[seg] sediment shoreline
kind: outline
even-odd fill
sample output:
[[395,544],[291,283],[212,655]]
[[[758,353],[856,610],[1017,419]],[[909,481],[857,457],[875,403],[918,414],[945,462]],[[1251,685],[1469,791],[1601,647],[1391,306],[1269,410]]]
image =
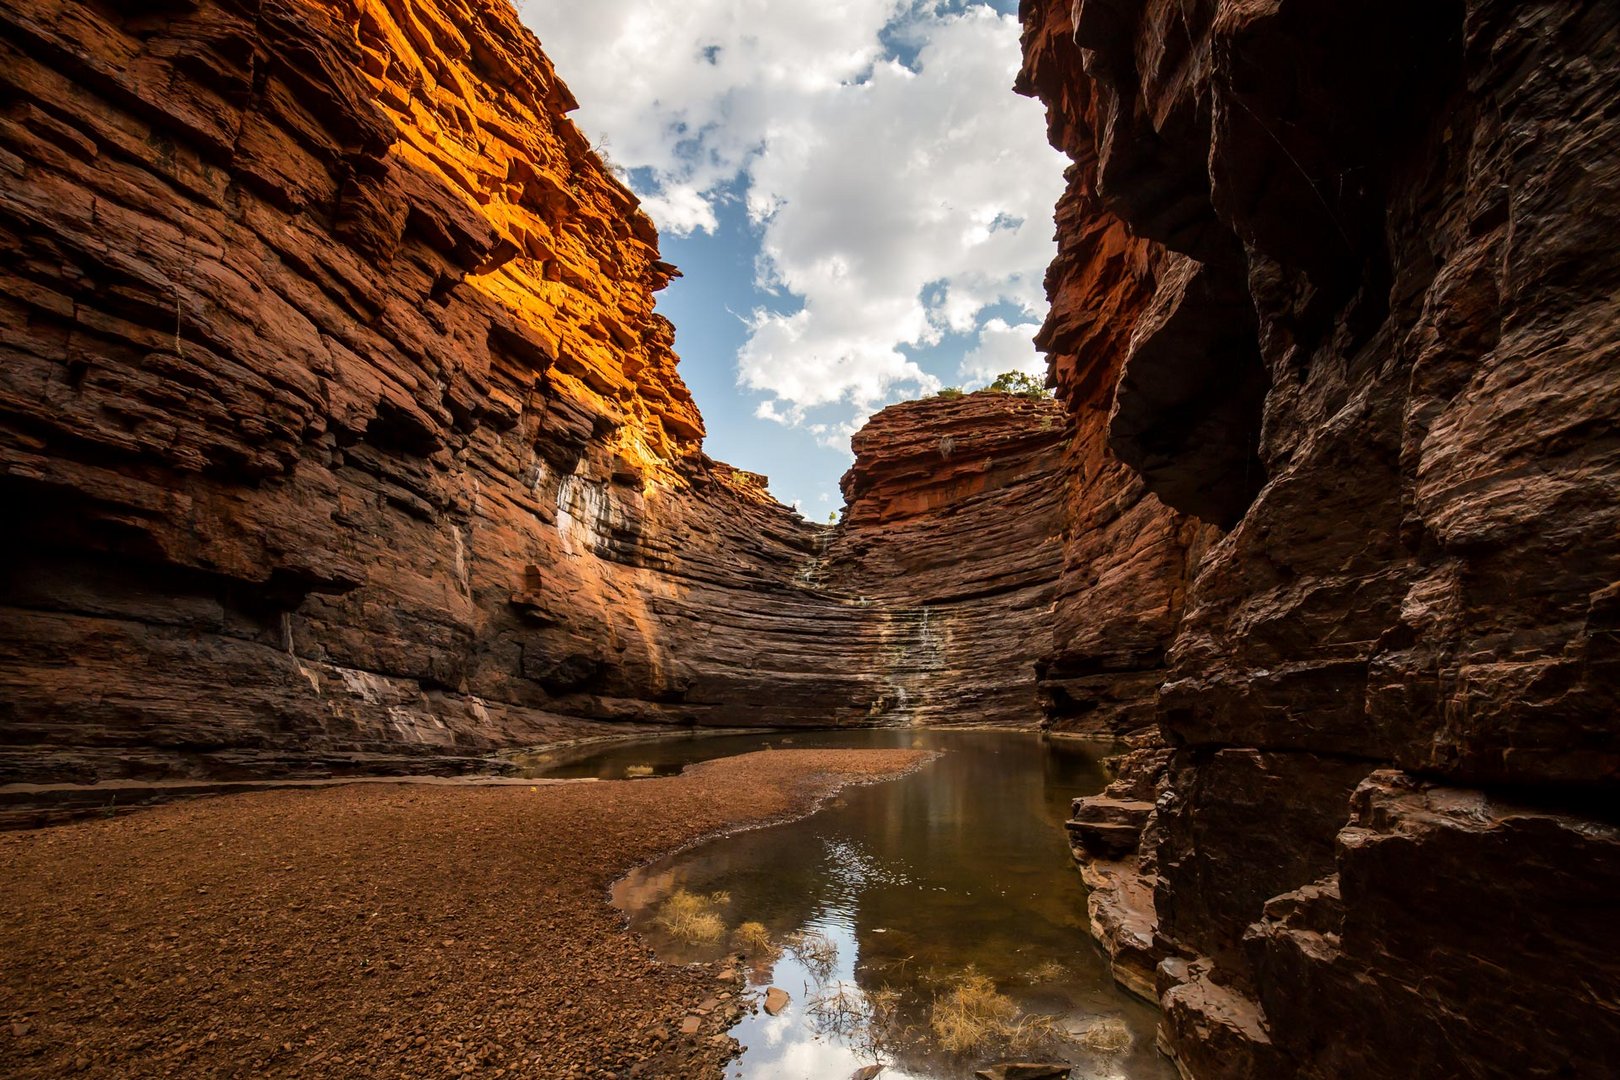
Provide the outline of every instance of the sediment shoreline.
[[718,990],[716,968],[660,965],[605,899],[610,883],[634,866],[713,834],[800,815],[846,784],[890,778],[920,765],[930,755],[912,750],[772,750],[700,763],[671,778],[556,785],[442,786],[379,784],[273,790],[165,805],[122,817],[0,835],[0,860],[9,883],[0,898],[0,1072],[8,1076],[531,1076],[535,1077],[718,1076],[730,1051],[723,1008],[710,1011],[695,1034],[682,1034],[681,1021]]

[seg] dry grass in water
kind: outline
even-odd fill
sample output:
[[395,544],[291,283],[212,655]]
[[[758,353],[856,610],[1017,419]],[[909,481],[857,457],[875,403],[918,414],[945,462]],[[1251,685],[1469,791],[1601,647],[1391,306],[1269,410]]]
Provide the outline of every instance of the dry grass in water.
[[1104,1018],[1097,1021],[1076,1036],[1076,1041],[1086,1049],[1096,1053],[1117,1054],[1129,1049],[1132,1041],[1128,1026],[1119,1018]]
[[774,959],[781,951],[774,942],[769,931],[763,924],[756,921],[750,921],[740,924],[732,933],[732,944],[737,951],[755,962],[767,962]]
[[631,765],[626,768],[625,772],[626,778],[639,778],[648,777],[654,775],[655,770],[653,766],[642,764]]
[[838,951],[836,943],[825,934],[817,931],[800,931],[790,936],[786,942],[786,948],[819,979],[827,979],[837,961]]
[[1026,1047],[1053,1037],[1056,1031],[1050,1017],[1024,1015],[1010,998],[998,992],[993,981],[969,967],[944,994],[936,998],[930,1014],[930,1026],[943,1047],[953,1053],[965,1053],[989,1044],[1003,1043],[1016,1047]]
[[684,890],[677,890],[661,905],[656,921],[673,937],[686,944],[706,944],[720,941],[725,933],[725,924],[715,908],[730,903],[730,894],[721,892],[705,895],[697,894]]
[[885,1026],[893,1024],[898,1019],[898,1011],[901,995],[899,991],[885,985],[879,988],[865,990],[867,1011],[872,1023]]

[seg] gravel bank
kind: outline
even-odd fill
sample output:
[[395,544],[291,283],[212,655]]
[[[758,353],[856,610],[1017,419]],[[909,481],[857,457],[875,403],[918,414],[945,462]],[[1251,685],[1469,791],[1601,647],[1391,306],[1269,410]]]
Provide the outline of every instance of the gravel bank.
[[714,1010],[694,1036],[679,1032],[688,1011],[718,990],[714,971],[659,966],[604,898],[611,882],[632,866],[716,831],[801,813],[841,784],[896,775],[927,757],[916,750],[774,750],[703,763],[669,779],[527,787],[458,788],[376,785],[266,792],[167,806],[125,817],[0,836],[0,1075],[145,1077],[352,1076],[698,1077],[719,1072],[724,1009]]

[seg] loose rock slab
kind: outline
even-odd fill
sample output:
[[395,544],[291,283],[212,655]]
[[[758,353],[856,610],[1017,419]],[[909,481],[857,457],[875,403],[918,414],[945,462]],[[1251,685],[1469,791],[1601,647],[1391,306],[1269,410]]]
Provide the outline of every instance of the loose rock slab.
[[1001,1063],[979,1070],[974,1074],[981,1080],[1064,1080],[1071,1075],[1071,1066],[1061,1063]]

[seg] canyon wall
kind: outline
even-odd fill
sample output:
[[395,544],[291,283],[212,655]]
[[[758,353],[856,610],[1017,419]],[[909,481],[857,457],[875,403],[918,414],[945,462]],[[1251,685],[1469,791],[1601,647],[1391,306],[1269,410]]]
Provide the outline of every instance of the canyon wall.
[[[826,567],[833,536],[768,498],[762,480],[706,458],[701,418],[675,369],[672,327],[654,311],[654,295],[677,271],[659,258],[654,226],[565,115],[575,102],[505,2],[370,0],[19,0],[0,9],[0,161],[0,497],[11,512],[0,583],[0,782],[467,768],[495,748],[671,725],[833,724],[1031,718],[1034,676],[1023,640],[984,616],[1003,593],[1042,619],[1055,572],[1051,488],[1031,461],[1068,429],[1058,415],[1034,438],[1011,430],[1034,407],[1002,395],[967,402],[983,418],[1011,409],[1001,430],[966,435],[957,486],[931,506],[981,505],[1002,484],[1026,482],[1046,502],[1008,535],[988,511],[972,510],[981,555],[1021,546],[1023,562],[904,603],[884,575],[920,571],[909,556],[886,561],[867,554],[859,528],[836,547],[851,584]],[[955,534],[913,509],[914,556],[937,567]],[[855,480],[851,520],[882,519],[883,480]],[[947,422],[939,407],[920,406],[923,423]]]
[[1154,701],[1166,671],[1166,652],[1184,605],[1191,568],[1220,530],[1168,507],[1110,446],[1110,409],[1136,326],[1151,302],[1163,250],[1133,235],[1120,220],[1099,212],[1088,132],[1095,121],[1093,104],[1064,83],[1064,67],[1035,61],[1050,49],[1068,47],[1053,38],[1064,29],[1057,21],[1026,30],[1026,48],[1032,59],[1020,76],[1019,92],[1065,104],[1047,109],[1051,142],[1074,157],[1056,213],[1058,252],[1045,277],[1050,311],[1034,343],[1048,356],[1050,381],[1074,420],[1066,457],[1064,557],[1050,643],[1039,662],[1044,713],[1052,730],[1096,735],[1137,736],[1156,743]]
[[0,574],[0,782],[458,767],[501,747],[675,725],[1025,722],[1038,689],[1054,728],[1127,738],[1116,784],[1076,809],[1093,919],[1123,981],[1164,1004],[1164,1042],[1190,1076],[1598,1075],[1620,1038],[1613,896],[1620,879],[1615,678],[1620,627],[1619,352],[1620,12],[1605,3],[1025,0],[1025,90],[1046,100],[1053,142],[1071,155],[1042,344],[1063,406],[990,393],[891,406],[858,437],[840,527],[814,526],[768,498],[761,479],[710,460],[653,294],[672,277],[650,222],[565,116],[574,103],[507,4],[493,0],[12,0],[0,21],[0,497],[12,511]]
[[[1422,5],[1291,0],[1025,0],[1025,91],[1046,101],[1054,144],[1072,156],[1046,342],[1077,426],[1106,415],[1106,446],[1166,506],[1209,524],[1187,547],[1191,577],[1170,629],[1154,711],[1159,736],[1142,738],[1107,795],[1079,803],[1073,830],[1089,882],[1094,924],[1124,981],[1164,1005],[1163,1041],[1189,1077],[1599,1075],[1620,1040],[1620,971],[1612,912],[1620,855],[1615,597],[1620,585],[1620,249],[1613,243],[1620,189],[1620,13],[1611,4],[1460,0]],[[1088,279],[1107,283],[1065,332],[1062,300]],[[1092,380],[1074,378],[1076,345],[1107,357]]]
[[916,723],[1033,723],[1038,720],[1035,659],[1049,641],[1055,591],[1063,564],[1066,511],[1063,448],[1072,435],[1064,410],[1053,400],[983,391],[958,397],[939,397],[893,405],[876,414],[852,440],[857,461],[842,480],[846,506],[815,573],[818,584],[875,611],[883,637],[879,673],[889,686],[877,714],[886,719]]
[[753,723],[762,683],[780,720],[822,723],[865,711],[827,705],[860,697],[845,668],[796,656],[795,621],[838,622],[842,609],[806,597],[790,580],[818,533],[766,497],[758,481],[702,457],[702,422],[674,367],[671,326],[653,312],[653,294],[675,271],[658,259],[655,228],[564,115],[574,104],[533,39],[504,4],[203,0],[147,5],[26,0],[0,12],[4,40],[0,223],[7,249],[0,429],[4,498],[16,514],[6,541],[3,775],[14,780],[385,766],[597,731],[602,723]]

